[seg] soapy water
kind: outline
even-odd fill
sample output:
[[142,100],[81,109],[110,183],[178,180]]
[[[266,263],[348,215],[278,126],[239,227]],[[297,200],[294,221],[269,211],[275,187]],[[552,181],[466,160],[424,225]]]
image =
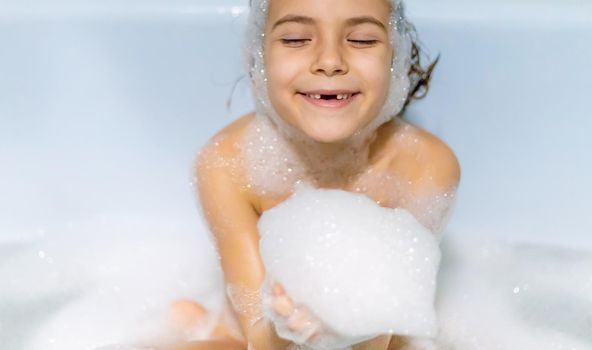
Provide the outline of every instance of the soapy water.
[[437,307],[441,331],[435,343],[438,349],[470,349],[491,350],[514,349],[592,349],[592,254],[587,252],[531,245],[506,245],[498,243],[484,243],[449,241],[443,247],[444,257],[439,279]]
[[[125,217],[102,217],[86,222],[80,222],[47,229],[45,235],[32,240],[0,244],[0,337],[3,349],[92,349],[113,344],[148,344],[172,342],[179,337],[171,327],[168,316],[171,302],[178,299],[198,300],[206,307],[216,312],[220,309],[223,296],[218,292],[222,287],[222,278],[216,257],[204,226],[185,224],[176,218]],[[198,338],[208,332],[207,326],[191,335]]]
[[[223,304],[224,287],[214,250],[205,227],[178,224],[184,220],[169,219],[112,217],[99,219],[48,230],[46,237],[26,242],[1,243],[0,248],[0,334],[4,348],[18,350],[73,350],[107,348],[130,349],[134,346],[173,340],[174,336],[167,324],[167,311],[172,301],[183,298],[199,301],[216,315]],[[592,253],[559,248],[476,242],[445,235],[442,244],[442,263],[436,291],[436,312],[440,330],[435,339],[413,338],[408,349],[470,350],[587,350],[592,349]],[[201,329],[192,336],[196,340],[204,337],[207,330]],[[334,217],[335,222],[348,222],[353,214],[349,213],[348,218]],[[370,306],[374,300],[365,300]]]

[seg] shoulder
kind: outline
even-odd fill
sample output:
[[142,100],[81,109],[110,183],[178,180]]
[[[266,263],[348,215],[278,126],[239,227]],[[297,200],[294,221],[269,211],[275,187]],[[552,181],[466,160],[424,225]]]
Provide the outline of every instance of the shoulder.
[[240,150],[238,146],[243,138],[246,130],[255,117],[253,113],[248,113],[229,124],[209,139],[199,152],[196,160],[197,164],[201,164],[205,162],[215,160],[211,158],[221,158],[236,157],[239,150]]
[[217,133],[202,147],[195,158],[193,171],[195,184],[200,185],[206,184],[209,188],[213,183],[231,185],[232,184],[237,185],[240,189],[243,178],[240,158],[241,160],[240,146],[247,129],[254,117],[254,113],[249,113],[232,122]]
[[459,162],[453,150],[441,139],[427,131],[418,127],[414,126],[420,136],[420,139],[423,144],[424,150],[423,159],[425,163],[425,170],[429,176],[433,179],[433,184],[439,187],[456,187],[460,180],[461,171]]
[[461,171],[458,160],[452,149],[441,139],[426,130],[400,119],[395,119],[388,131],[388,139],[387,146],[391,154],[389,167],[391,171],[405,174],[409,181],[421,187],[446,190],[457,187],[460,180]]

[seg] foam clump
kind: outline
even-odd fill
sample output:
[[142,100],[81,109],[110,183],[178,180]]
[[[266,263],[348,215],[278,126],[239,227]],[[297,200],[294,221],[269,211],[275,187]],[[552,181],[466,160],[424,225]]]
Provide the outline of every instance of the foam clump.
[[342,346],[344,338],[351,339],[350,343],[379,334],[391,333],[419,337],[434,337],[438,328],[434,307],[436,280],[440,259],[438,243],[434,236],[407,211],[402,209],[383,208],[364,195],[338,190],[315,189],[306,185],[298,185],[294,194],[286,201],[264,213],[259,220],[260,242],[260,252],[267,270],[268,278],[280,282],[289,295],[297,302],[305,305],[333,331],[340,336]]

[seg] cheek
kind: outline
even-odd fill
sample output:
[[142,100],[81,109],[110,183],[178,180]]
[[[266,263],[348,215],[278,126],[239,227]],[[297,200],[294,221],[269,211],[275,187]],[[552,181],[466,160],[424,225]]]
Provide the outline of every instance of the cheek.
[[358,71],[362,73],[362,77],[368,82],[377,83],[384,81],[390,74],[390,66],[391,68],[390,56],[386,52],[376,51],[372,52],[368,51],[368,52],[357,53],[350,56],[351,63],[357,67]]
[[359,70],[369,90],[375,92],[376,95],[380,96],[385,95],[386,97],[390,84],[391,75],[390,68],[390,62],[379,58],[368,58],[359,63]]
[[271,50],[266,56],[266,60],[265,64],[268,82],[267,84],[270,95],[289,93],[293,92],[295,88],[293,85],[294,79],[299,76],[298,72],[300,72],[302,68],[299,63],[302,60],[287,57],[284,53]]

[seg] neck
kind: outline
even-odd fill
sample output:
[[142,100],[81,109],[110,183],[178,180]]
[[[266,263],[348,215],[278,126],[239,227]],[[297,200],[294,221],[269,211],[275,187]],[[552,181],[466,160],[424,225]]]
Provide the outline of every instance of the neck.
[[248,162],[247,170],[249,185],[261,196],[280,196],[291,192],[295,183],[299,181],[305,181],[317,187],[345,189],[359,177],[369,166],[372,154],[371,150],[378,133],[379,127],[368,127],[346,140],[334,143],[323,143],[317,142],[286,124],[278,118],[274,120],[262,114],[258,114],[254,122],[248,130],[243,147],[244,160]]
[[370,132],[366,131],[362,132],[342,141],[331,143],[327,143],[317,142],[298,132],[293,132],[283,133],[290,143],[295,153],[305,169],[305,172],[313,183],[320,187],[337,188],[342,188],[353,181],[360,173],[366,169],[369,163],[370,147],[377,134],[377,129]]

